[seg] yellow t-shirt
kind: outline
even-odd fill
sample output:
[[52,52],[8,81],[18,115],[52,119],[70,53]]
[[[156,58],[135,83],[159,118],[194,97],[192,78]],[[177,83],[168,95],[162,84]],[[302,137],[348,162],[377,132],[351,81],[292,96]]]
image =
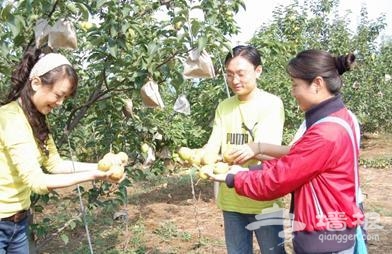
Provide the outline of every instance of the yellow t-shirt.
[[47,143],[49,152],[49,157],[45,156],[40,150],[36,142],[30,125],[20,105],[15,101],[0,107],[0,202],[0,218],[4,218],[13,215],[16,211],[30,208],[30,199],[31,191],[41,194],[49,192],[43,180],[44,171],[43,173],[41,166],[50,172],[61,162],[61,160],[51,135]]
[[[207,145],[217,151],[220,149],[222,154],[232,146],[245,144],[251,142],[262,142],[276,144],[281,144],[283,131],[284,117],[284,111],[283,104],[280,98],[265,91],[259,90],[256,97],[249,101],[240,101],[236,95],[221,102],[216,109],[213,129]],[[258,214],[262,212],[262,209],[270,207],[279,200],[269,201],[258,201],[236,194],[234,188],[228,188],[225,183],[220,183],[217,202],[219,208],[226,211],[238,212],[248,214]],[[253,165],[260,162],[253,160],[247,162],[245,166]]]

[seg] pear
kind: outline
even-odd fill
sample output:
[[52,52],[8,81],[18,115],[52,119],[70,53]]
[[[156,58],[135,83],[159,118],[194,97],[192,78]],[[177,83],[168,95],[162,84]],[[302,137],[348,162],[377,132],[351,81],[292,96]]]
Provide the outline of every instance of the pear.
[[223,161],[227,163],[232,164],[232,163],[234,160],[234,159],[231,155],[230,157],[231,150],[226,150],[223,155]]
[[190,162],[194,165],[200,166],[201,165],[201,161],[204,154],[204,150],[202,149],[192,149],[193,154],[191,155]]
[[102,171],[108,171],[112,165],[112,163],[109,159],[105,158],[107,159],[103,159],[99,160],[98,165],[98,169]]
[[204,154],[201,160],[201,164],[203,165],[207,165],[214,164],[216,163],[218,159],[218,155],[216,154],[207,152],[207,153]]
[[122,151],[118,153],[117,156],[120,160],[122,165],[126,165],[128,162],[128,156],[124,151],[123,153]]
[[189,161],[192,155],[192,149],[191,149],[187,147],[181,147],[178,151],[178,153],[181,159],[185,161]]
[[125,166],[128,162],[128,155],[124,152],[120,152],[117,154],[116,154],[112,152],[108,152],[108,153],[104,155],[102,159],[98,162],[98,169],[104,171],[108,171],[111,166],[116,165],[123,165]]
[[110,168],[110,169],[112,172],[111,176],[110,174],[110,179],[115,180],[113,181],[118,181],[123,177],[124,173],[124,167],[120,165],[119,165],[115,164],[117,165],[112,165]]
[[228,163],[222,162],[217,162],[214,166],[213,173],[216,174],[224,174],[228,172],[229,171],[229,167],[230,167]]
[[202,166],[199,170],[199,177],[202,179],[207,179],[209,178],[209,174],[212,174],[214,169],[214,165],[213,164],[210,164]]
[[119,158],[117,157],[115,153],[112,152],[108,152],[108,153],[104,155],[102,159],[107,160],[113,163],[113,164],[117,164],[115,163],[119,162]]
[[149,149],[149,145],[145,143],[144,142],[141,146],[141,150],[144,154],[148,154],[147,153]]

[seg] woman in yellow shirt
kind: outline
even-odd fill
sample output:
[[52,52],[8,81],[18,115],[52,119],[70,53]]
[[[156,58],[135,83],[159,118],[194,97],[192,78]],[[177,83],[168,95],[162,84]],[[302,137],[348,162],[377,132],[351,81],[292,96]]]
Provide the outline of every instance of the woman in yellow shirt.
[[[41,195],[57,188],[65,187],[92,180],[108,180],[112,172],[98,171],[96,163],[88,163],[67,161],[60,158],[47,124],[46,117],[53,109],[61,106],[64,100],[71,96],[76,92],[78,80],[77,74],[70,63],[62,54],[50,53],[41,57],[40,49],[33,49],[26,52],[21,61],[12,74],[10,92],[0,108],[0,242],[0,253],[29,253],[27,233],[27,217],[30,206],[30,195],[32,191]],[[51,174],[43,173],[43,168]]]

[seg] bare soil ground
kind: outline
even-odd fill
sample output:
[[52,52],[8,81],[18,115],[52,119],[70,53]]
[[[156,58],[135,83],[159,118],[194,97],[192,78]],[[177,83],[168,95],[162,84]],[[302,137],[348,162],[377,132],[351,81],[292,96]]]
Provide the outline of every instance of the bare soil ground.
[[[91,212],[93,216],[89,217],[89,227],[95,253],[154,253],[158,254],[181,253],[226,253],[225,247],[221,211],[216,207],[212,182],[199,181],[192,192],[192,186],[189,176],[170,176],[157,181],[135,182],[128,190],[128,203],[117,211],[119,216],[123,213],[124,217],[114,220],[113,216],[116,211],[103,211],[97,208]],[[365,195],[365,209],[369,215],[369,253],[392,253],[392,242],[390,238],[392,231],[392,186],[391,182],[392,168],[383,168],[361,167],[360,172],[362,189]],[[85,230],[82,225],[66,232],[70,240],[67,245],[57,236],[40,249],[38,253],[89,253]],[[361,159],[392,158],[392,136],[373,135],[364,136]],[[65,212],[70,219],[77,209],[75,193],[69,194],[64,193],[60,195],[73,201],[66,206]],[[48,214],[59,215],[59,204],[51,204],[45,210],[45,218]],[[288,253],[293,253],[289,241],[286,247]],[[259,252],[255,243],[255,254]],[[37,215],[36,222],[43,216]],[[286,205],[290,197],[285,197]]]

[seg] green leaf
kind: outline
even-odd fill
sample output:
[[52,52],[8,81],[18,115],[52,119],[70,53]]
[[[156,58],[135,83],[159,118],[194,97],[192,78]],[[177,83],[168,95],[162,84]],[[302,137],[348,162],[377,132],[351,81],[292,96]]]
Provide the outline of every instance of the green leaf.
[[200,30],[201,26],[200,22],[196,20],[192,20],[191,25],[191,33],[193,37],[196,37],[198,34]]
[[76,3],[76,7],[82,15],[81,19],[84,20],[88,20],[90,16],[90,12],[86,5],[83,3]]
[[12,33],[12,38],[15,38],[20,34],[24,27],[24,20],[22,16],[16,15],[12,15],[14,16],[10,16],[8,20],[8,26],[10,29]]
[[70,10],[73,14],[77,14],[78,13],[78,9],[75,3],[71,1],[66,1],[65,4],[68,10]]
[[200,37],[197,42],[199,52],[200,51],[202,50],[206,47],[207,43],[207,38],[205,37]]
[[96,3],[96,7],[97,9],[101,9],[103,5],[104,5],[111,2],[111,0],[98,0]]
[[11,12],[13,5],[10,3],[4,7],[1,11],[1,15],[2,21],[8,21],[10,17],[11,16],[12,16]]
[[66,246],[66,243],[67,245],[69,241],[69,237],[65,234],[61,234],[60,237]]
[[73,229],[77,226],[76,225],[75,221],[71,221],[69,224],[69,226],[72,230]]

